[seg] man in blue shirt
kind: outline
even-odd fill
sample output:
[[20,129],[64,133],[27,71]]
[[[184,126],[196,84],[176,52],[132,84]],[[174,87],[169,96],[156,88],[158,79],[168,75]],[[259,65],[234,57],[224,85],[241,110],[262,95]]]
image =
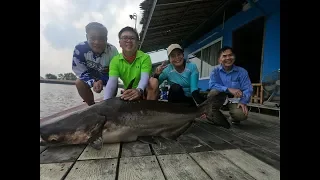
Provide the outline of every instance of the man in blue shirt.
[[111,60],[114,56],[118,54],[116,47],[108,43],[107,42],[107,38],[108,32],[105,26],[99,23],[95,22],[90,22],[86,27],[86,33],[87,41],[82,42],[76,45],[73,52],[72,69],[78,78],[75,83],[79,94],[82,98],[89,106],[94,104],[94,97],[91,88],[97,93],[99,93],[103,90],[103,86],[106,85],[108,80],[109,64]]
[[220,93],[220,92],[224,92],[228,93],[228,106],[231,118],[234,123],[241,123],[239,122],[247,119],[248,111],[247,105],[250,101],[253,90],[250,79],[247,72],[244,68],[234,65],[235,60],[235,56],[231,47],[226,46],[221,49],[218,53],[219,61],[220,64],[214,67],[210,75],[209,86],[210,91],[208,96],[214,96]]
[[155,100],[159,92],[158,87],[164,80],[167,80],[170,86],[168,98],[168,102],[181,103],[190,103],[191,105],[195,105],[193,98],[195,99],[198,104],[199,104],[205,100],[201,97],[199,93],[198,86],[199,73],[196,65],[191,62],[187,62],[184,58],[183,51],[182,47],[178,44],[171,44],[167,49],[167,54],[170,62],[167,66],[164,61],[160,66],[157,67],[154,73],[153,78],[150,79],[150,84],[153,88],[158,90],[155,94]]

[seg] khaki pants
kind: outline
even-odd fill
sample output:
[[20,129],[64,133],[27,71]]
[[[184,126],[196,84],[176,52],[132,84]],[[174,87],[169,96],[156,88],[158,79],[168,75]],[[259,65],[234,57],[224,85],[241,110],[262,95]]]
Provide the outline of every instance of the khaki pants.
[[[238,103],[230,103],[229,101],[227,105],[229,109],[229,113],[232,119],[232,121],[243,121],[247,119],[247,115],[246,117],[244,113],[243,114],[242,108],[237,108]],[[213,96],[215,96],[220,93],[220,92],[216,90],[212,90],[208,93],[208,97]]]

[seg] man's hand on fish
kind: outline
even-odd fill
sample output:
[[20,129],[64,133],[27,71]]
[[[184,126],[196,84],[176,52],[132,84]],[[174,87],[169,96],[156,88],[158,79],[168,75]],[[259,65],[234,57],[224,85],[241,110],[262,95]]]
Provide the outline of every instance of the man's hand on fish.
[[101,80],[94,82],[93,86],[93,90],[97,93],[100,93],[101,92],[103,88],[103,84],[102,80]]
[[131,101],[132,100],[136,100],[140,98],[141,96],[141,94],[139,90],[137,89],[127,89],[129,90],[125,90],[122,95],[121,98],[122,99]]

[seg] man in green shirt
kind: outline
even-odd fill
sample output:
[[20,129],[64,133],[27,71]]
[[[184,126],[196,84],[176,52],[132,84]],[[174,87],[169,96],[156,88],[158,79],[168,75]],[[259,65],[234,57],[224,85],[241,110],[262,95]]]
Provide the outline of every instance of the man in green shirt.
[[139,50],[138,49],[139,36],[135,29],[129,27],[125,27],[118,34],[120,46],[122,48],[122,52],[115,56],[113,58],[110,63],[109,70],[109,80],[106,86],[105,94],[104,95],[104,99],[108,99],[112,97],[114,92],[117,88],[118,78],[122,80],[124,84],[124,88],[126,89],[132,80],[135,79],[132,88],[124,91],[121,97],[125,100],[136,100],[142,98],[147,98],[143,96],[148,94],[146,93],[153,90],[149,85],[149,79],[152,69],[152,64],[151,59],[149,55]]

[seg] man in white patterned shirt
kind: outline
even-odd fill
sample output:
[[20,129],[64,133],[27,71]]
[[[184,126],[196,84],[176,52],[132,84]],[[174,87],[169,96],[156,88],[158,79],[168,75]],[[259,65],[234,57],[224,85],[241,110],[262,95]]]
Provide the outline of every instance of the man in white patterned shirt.
[[91,87],[96,93],[100,93],[105,85],[106,85],[109,78],[108,74],[109,72],[109,64],[111,60],[114,56],[118,54],[116,47],[108,43],[107,40],[108,31],[107,31],[106,27],[99,23],[95,22],[90,22],[86,27],[86,33],[87,41],[82,42],[76,45],[73,53],[72,68],[74,72],[78,78],[75,83],[79,94],[86,103],[90,106],[95,103],[93,93]]

